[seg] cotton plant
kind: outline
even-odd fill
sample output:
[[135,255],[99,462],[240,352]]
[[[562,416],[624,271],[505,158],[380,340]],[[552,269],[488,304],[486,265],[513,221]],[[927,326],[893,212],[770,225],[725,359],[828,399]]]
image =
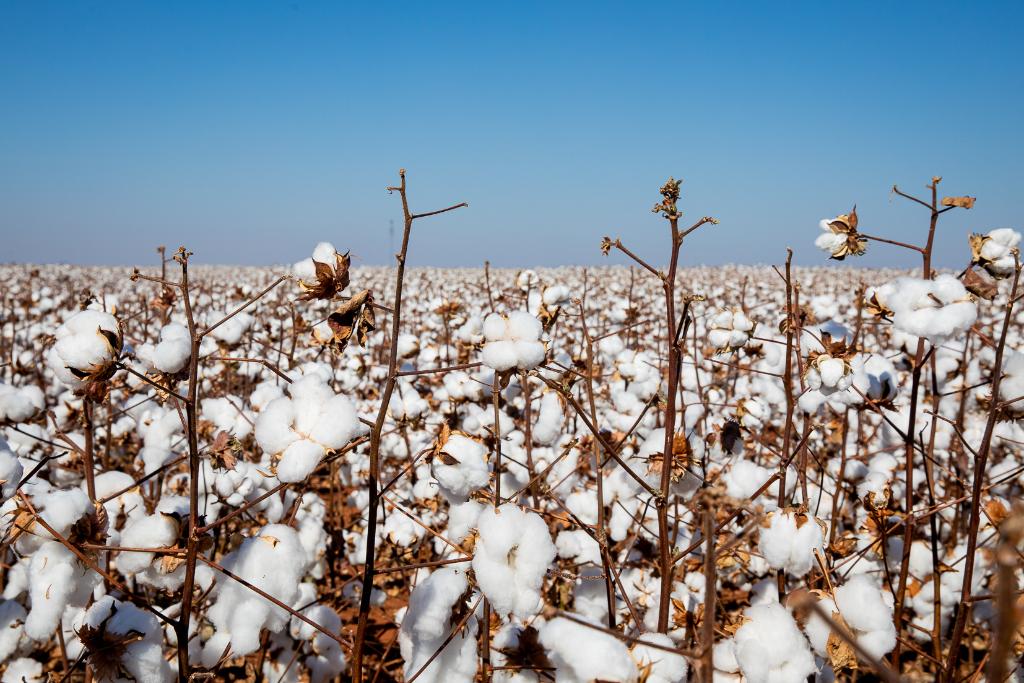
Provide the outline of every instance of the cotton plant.
[[779,603],[766,603],[748,608],[744,611],[745,622],[735,633],[735,659],[742,674],[749,683],[768,683],[776,681],[802,681],[818,671],[807,639],[790,612]]

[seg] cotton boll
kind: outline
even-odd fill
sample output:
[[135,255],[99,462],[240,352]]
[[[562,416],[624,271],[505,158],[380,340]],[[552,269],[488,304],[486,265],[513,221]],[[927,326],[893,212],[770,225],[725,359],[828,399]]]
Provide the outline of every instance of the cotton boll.
[[355,408],[347,397],[334,393],[318,375],[310,374],[289,386],[289,397],[282,397],[269,402],[257,419],[254,431],[256,441],[265,452],[277,459],[278,480],[287,483],[303,481],[309,475],[328,451],[344,447],[361,428]]
[[0,504],[11,498],[16,494],[18,486],[24,474],[23,467],[19,459],[10,449],[6,441],[0,436]]
[[490,475],[487,459],[487,450],[481,443],[462,434],[452,434],[442,447],[431,463],[431,471],[445,496],[452,502],[466,501],[471,493],[484,487],[489,483]]
[[871,576],[860,574],[853,577],[845,584],[835,590],[835,602],[847,625],[851,628],[859,643],[873,658],[880,659],[894,648],[896,643],[896,634],[893,622],[893,607],[891,594],[883,590]]
[[482,330],[485,339],[489,342],[494,342],[505,339],[508,335],[507,328],[507,322],[502,316],[496,313],[490,313],[484,320]]
[[545,575],[556,554],[547,526],[539,515],[524,511],[514,504],[506,503],[498,508],[482,512],[478,521],[479,538],[477,542],[472,565],[480,588],[498,614],[505,616],[513,614],[522,619],[533,616],[541,605],[540,589]]
[[[125,680],[144,681],[154,683],[173,680],[175,674],[163,656],[162,631],[156,617],[152,614],[140,609],[130,602],[122,602],[107,595],[94,603],[84,615],[82,627],[97,630],[101,637],[100,648],[118,637],[133,636],[132,640],[125,646],[118,663],[120,669],[128,675]],[[107,646],[103,651],[89,654],[108,660],[118,651]]]
[[484,322],[484,335],[488,342],[483,348],[481,358],[484,365],[501,373],[515,368],[529,370],[543,362],[546,352],[544,346],[539,340],[543,330],[541,323],[535,316],[523,311],[513,311],[507,319],[495,314],[489,315]]
[[[293,602],[306,567],[306,556],[298,536],[292,528],[277,523],[262,527],[258,535],[244,540],[238,548],[222,560],[222,565],[234,574],[287,604]],[[278,630],[287,623],[288,613],[236,581],[218,582],[214,590],[215,601],[207,613],[216,630],[214,636],[204,645],[202,659],[205,666],[210,666],[218,660],[225,646],[230,644],[233,655],[242,656],[259,649],[261,629]]]
[[517,347],[515,342],[504,340],[498,340],[485,345],[482,351],[481,359],[484,365],[499,372],[503,372],[516,367],[519,361],[519,357]]
[[817,669],[807,641],[789,611],[777,602],[749,607],[743,613],[748,620],[735,632],[736,658],[740,669],[749,683],[763,683],[789,681],[796,683],[815,673]]
[[[539,640],[547,651],[550,660],[557,670],[557,681],[568,683],[589,683],[597,679],[611,683],[633,683],[639,679],[638,669],[625,645],[614,636],[562,617],[557,617],[541,626]],[[585,617],[576,617],[585,621]]]
[[[457,624],[451,621],[453,608],[465,602],[468,584],[464,571],[443,566],[419,583],[410,595],[408,608],[402,619],[398,637],[401,653],[404,660],[404,673],[407,679],[418,673],[417,681],[425,683],[471,683],[475,677],[477,665],[475,638],[478,624],[474,617],[470,617],[468,624],[445,645],[445,639]],[[428,660],[439,650],[439,654],[427,665]]]
[[27,613],[24,607],[14,600],[2,600],[0,604],[0,662],[6,662],[18,649],[24,640],[24,630],[23,625]]
[[688,676],[688,663],[683,655],[651,646],[645,643],[650,643],[673,649],[677,646],[665,633],[643,633],[638,643],[634,645],[631,654],[638,667],[649,672],[644,683],[686,683]]
[[72,389],[80,389],[92,378],[107,378],[112,371],[113,364],[120,355],[122,344],[119,324],[116,318],[108,313],[92,310],[84,310],[78,312],[57,328],[55,335],[56,341],[48,357],[48,363],[59,379]]
[[23,657],[12,660],[8,663],[2,678],[0,678],[0,683],[42,683],[46,680],[46,676],[44,676],[41,663],[33,659]]
[[44,542],[32,555],[29,589],[31,608],[24,625],[26,635],[35,640],[45,640],[51,637],[68,605],[72,603],[84,605],[93,587],[97,582],[98,576],[79,564],[77,557],[60,542],[55,540]]
[[8,422],[13,423],[25,422],[45,409],[45,398],[41,390],[33,385],[17,387],[0,383],[0,423]]
[[816,564],[815,551],[823,552],[824,542],[824,532],[817,520],[801,514],[777,511],[769,516],[769,527],[762,528],[760,533],[759,550],[771,567],[784,570],[796,577],[804,576]]
[[561,402],[557,394],[553,392],[546,392],[541,398],[539,411],[532,430],[532,437],[535,444],[540,445],[550,445],[555,441],[561,432],[564,422],[564,416]]

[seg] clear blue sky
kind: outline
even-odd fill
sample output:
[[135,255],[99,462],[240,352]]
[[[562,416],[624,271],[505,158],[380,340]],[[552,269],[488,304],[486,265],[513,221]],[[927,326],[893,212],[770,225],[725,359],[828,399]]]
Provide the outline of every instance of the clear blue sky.
[[[134,263],[150,260],[156,244],[188,245],[203,262],[264,264],[297,260],[326,238],[364,263],[390,262],[388,223],[400,216],[399,203],[382,189],[407,167],[414,210],[427,210],[465,199],[471,208],[417,223],[411,262],[437,265],[601,263],[600,236],[618,235],[654,261],[663,261],[666,228],[648,212],[665,176],[683,176],[686,218],[714,214],[722,224],[686,241],[686,263],[779,262],[790,244],[802,264],[825,262],[812,245],[819,219],[847,210],[856,201],[864,230],[904,240],[920,236],[927,216],[890,198],[891,183],[919,192],[933,174],[943,174],[947,193],[978,195],[977,207],[944,221],[939,263],[956,266],[966,257],[965,231],[1020,225],[1024,104],[1021,2],[738,3],[518,3],[122,2],[1,1],[0,10],[0,261]],[[912,254],[874,244],[863,265],[906,263]]]

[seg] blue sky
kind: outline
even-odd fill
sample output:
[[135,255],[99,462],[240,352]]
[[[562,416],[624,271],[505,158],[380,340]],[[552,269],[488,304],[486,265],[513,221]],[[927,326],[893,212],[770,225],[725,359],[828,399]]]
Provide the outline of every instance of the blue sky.
[[[95,2],[0,2],[0,261],[134,263],[152,260],[156,244],[187,245],[202,262],[262,264],[298,260],[323,238],[353,252],[357,263],[390,263],[389,221],[401,218],[398,200],[383,190],[406,167],[415,211],[467,200],[471,208],[417,223],[412,245],[412,264],[522,266],[604,262],[598,248],[602,235],[617,235],[655,263],[664,261],[665,226],[648,211],[667,175],[682,176],[686,218],[715,215],[721,224],[686,241],[685,263],[778,262],[792,245],[801,264],[825,263],[812,244],[819,220],[858,205],[864,231],[915,241],[927,225],[923,209],[891,200],[890,186],[921,192],[931,175],[943,174],[945,192],[979,196],[975,210],[947,214],[939,231],[939,264],[958,265],[967,257],[966,231],[1021,225],[1017,205],[1024,168],[1021,121],[1024,87],[1019,32],[1024,13],[1022,3],[543,3]],[[875,244],[860,265],[916,264],[911,253]]]

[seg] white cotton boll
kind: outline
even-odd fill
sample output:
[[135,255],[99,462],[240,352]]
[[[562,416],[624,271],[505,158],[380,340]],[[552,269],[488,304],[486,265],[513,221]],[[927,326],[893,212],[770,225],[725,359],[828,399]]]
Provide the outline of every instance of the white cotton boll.
[[160,341],[153,350],[151,358],[154,367],[164,373],[173,374],[183,370],[191,355],[191,337],[187,328],[183,325],[176,323],[170,323],[162,328],[160,335]]
[[847,239],[845,235],[832,232],[828,227],[829,221],[822,221],[824,232],[815,239],[815,246],[825,252],[831,254],[835,253],[846,243]]
[[595,680],[606,681],[610,683],[633,683],[639,679],[638,669],[625,645],[617,638],[600,630],[594,629],[562,617],[557,617],[541,626],[538,638],[547,651],[550,660],[557,670],[556,674],[559,683],[589,683]]
[[17,651],[24,639],[24,630],[23,625],[27,613],[24,607],[15,600],[3,600],[0,604],[0,662],[6,662]]
[[959,280],[948,274],[941,274],[933,280],[905,277],[899,278],[885,288],[876,291],[884,298],[884,302],[893,312],[892,321],[895,329],[906,334],[924,338],[934,345],[939,345],[967,331],[977,319],[977,306]]
[[80,388],[85,384],[80,375],[101,373],[117,359],[121,348],[113,346],[107,334],[119,337],[119,325],[116,318],[108,313],[92,310],[84,310],[78,312],[62,324],[55,332],[56,341],[48,357],[48,363],[59,379],[66,385],[74,389]]
[[21,657],[8,662],[2,678],[0,678],[0,683],[43,683],[46,679],[43,673],[42,664],[36,660],[24,657]]
[[564,423],[564,415],[560,399],[555,392],[547,392],[541,397],[539,411],[531,432],[534,443],[538,445],[549,445],[555,442],[562,431]]
[[768,526],[761,528],[761,539],[757,546],[770,566],[777,569],[783,569],[797,577],[803,577],[815,564],[814,550],[824,553],[824,532],[816,519],[795,513],[776,511],[770,515]]
[[[179,535],[180,524],[175,517],[161,513],[142,516],[127,524],[121,535],[121,546],[128,547],[164,548],[173,546]],[[126,575],[131,575],[148,569],[158,557],[153,553],[125,551],[118,553],[115,562],[118,571]]]
[[[407,679],[420,672],[416,680],[425,683],[471,683],[475,677],[477,665],[475,636],[477,629],[476,619],[471,617],[468,624],[445,645],[447,637],[457,624],[451,621],[453,607],[464,600],[468,584],[464,571],[443,566],[419,583],[410,595],[408,608],[402,619],[398,637],[401,653],[404,660],[404,673]],[[440,648],[440,653],[427,665],[428,661]]]
[[336,393],[317,374],[309,374],[288,387],[290,396],[274,399],[259,413],[254,430],[256,441],[267,454],[280,459],[277,465],[279,480],[283,482],[297,482],[305,479],[329,450],[336,450],[347,444],[358,432],[360,425],[355,407],[347,397]]
[[818,671],[806,639],[789,611],[777,602],[749,607],[743,613],[748,620],[735,633],[737,663],[748,683],[799,682]]
[[543,344],[538,341],[516,341],[514,343],[517,360],[516,365],[519,369],[528,370],[538,366],[544,361],[546,355],[546,351]]
[[631,654],[638,667],[649,672],[644,683],[686,683],[688,675],[688,663],[683,655],[662,649],[652,647],[649,643],[675,649],[676,645],[668,635],[661,633],[644,633],[638,643],[634,645]]
[[522,619],[533,616],[541,606],[540,590],[545,576],[554,559],[556,551],[546,524],[539,515],[523,511],[515,504],[507,503],[494,510],[484,510],[478,521],[479,538],[477,542],[472,565],[480,588],[498,614],[505,616],[513,614]]
[[532,315],[524,311],[514,311],[509,314],[507,325],[507,338],[518,341],[535,341],[539,339],[542,333],[542,325],[539,319]]
[[487,450],[482,443],[461,434],[452,434],[431,463],[431,472],[449,501],[465,501],[471,493],[484,487],[489,483],[490,475],[487,459]]
[[[280,524],[271,524],[262,528],[257,536],[245,539],[237,549],[222,560],[223,567],[286,604],[293,603],[306,568],[306,554],[294,529]],[[221,581],[214,588],[215,601],[207,613],[217,632],[204,646],[201,658],[205,666],[210,666],[218,660],[226,644],[230,644],[233,655],[242,656],[259,649],[261,629],[279,630],[287,623],[288,613],[236,581]]]
[[507,322],[502,316],[496,313],[490,313],[484,320],[482,330],[485,339],[489,342],[493,342],[505,339],[507,336]]
[[57,540],[44,542],[32,556],[30,572],[31,578],[29,589],[31,609],[25,621],[25,633],[34,640],[46,640],[50,638],[60,622],[61,617],[68,604],[82,588],[91,587],[92,583],[86,582],[80,585],[91,570],[82,567],[73,553]]
[[423,529],[407,516],[398,510],[394,510],[388,515],[384,525],[384,532],[387,538],[394,544],[400,547],[409,547],[426,533]]
[[419,338],[411,334],[400,334],[398,338],[397,347],[397,353],[400,358],[409,358],[418,354],[420,349],[420,343]]
[[313,470],[325,454],[324,447],[310,440],[302,439],[292,443],[282,454],[276,468],[277,478],[283,483],[293,483],[303,481]]
[[596,565],[602,565],[600,546],[594,538],[581,529],[561,530],[556,537],[555,546],[559,557],[572,560],[577,564],[583,564],[590,563]]
[[137,607],[132,603],[119,601],[107,595],[94,603],[84,615],[83,626],[101,629],[106,633],[116,636],[133,636],[120,658],[120,667],[128,676],[124,679],[152,683],[171,681],[175,674],[163,656],[163,645],[162,630],[155,616]]
[[480,515],[486,506],[478,501],[469,500],[464,502],[451,504],[449,509],[447,533],[444,535],[447,539],[455,543],[461,543],[476,526]]
[[516,343],[511,341],[503,340],[499,340],[487,344],[483,347],[481,359],[484,365],[499,372],[503,372],[516,367],[519,361]]
[[17,423],[27,421],[45,409],[45,397],[40,389],[36,386],[32,385],[17,387],[0,383],[0,423],[6,422]]
[[19,459],[10,448],[6,441],[0,436],[0,504],[11,498],[16,494],[18,486],[24,474],[23,467]]
[[846,623],[853,631],[859,644],[872,656],[879,659],[892,650],[896,643],[896,634],[893,622],[893,607],[891,594],[881,588],[870,575],[860,574],[853,577],[845,584],[835,590],[835,602]]
[[829,387],[836,387],[845,374],[845,364],[841,359],[833,358],[829,358],[818,365],[818,370],[821,376],[821,381],[824,386]]

